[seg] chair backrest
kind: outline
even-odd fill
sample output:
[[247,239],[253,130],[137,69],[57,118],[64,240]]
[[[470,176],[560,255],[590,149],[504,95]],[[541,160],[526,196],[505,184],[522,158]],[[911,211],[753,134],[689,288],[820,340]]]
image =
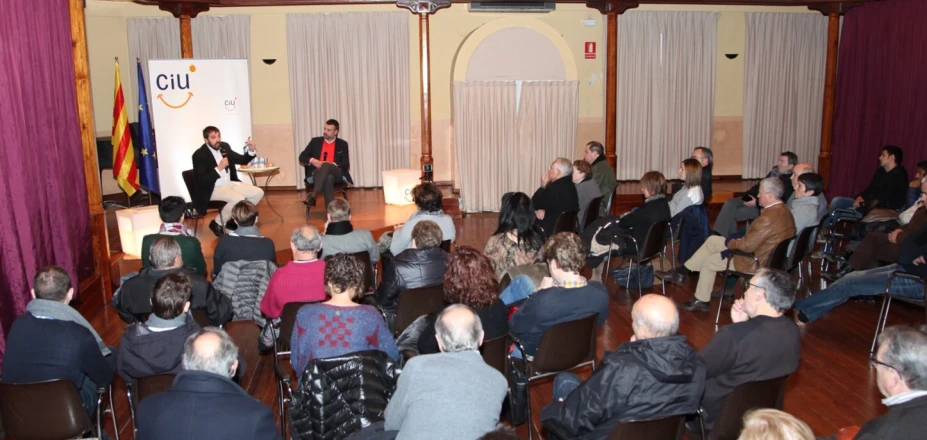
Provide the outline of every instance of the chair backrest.
[[277,344],[278,350],[283,351],[289,351],[290,341],[298,310],[303,306],[315,302],[292,302],[284,305],[281,316],[281,321],[278,329]]
[[683,437],[686,415],[677,415],[656,419],[637,421],[631,421],[619,423],[613,428],[608,437],[609,440],[640,439],[671,440],[681,440]]
[[617,192],[617,187],[609,194],[606,200],[606,204],[604,213],[607,217],[610,214],[614,197],[616,190]]
[[742,384],[734,389],[725,400],[723,404],[709,436],[713,440],[734,440],[738,438],[743,427],[743,418],[747,411],[757,408],[764,408],[781,409],[786,386],[787,376]]
[[171,388],[176,375],[172,374],[162,374],[133,380],[133,389],[136,391],[132,394],[134,407],[138,409],[138,404],[145,398],[154,394],[166,391]]
[[563,212],[559,215],[554,226],[554,231],[550,234],[553,235],[562,232],[575,232],[577,223],[578,210],[572,210]]
[[508,347],[510,346],[507,334],[492,339],[484,341],[480,348],[483,359],[486,364],[496,369],[506,377],[509,377],[506,373]]
[[799,264],[810,254],[813,247],[813,241],[817,235],[818,226],[809,226],[802,230],[794,242],[794,244],[786,266],[790,269],[795,267]]
[[364,264],[365,268],[365,285],[361,288],[362,292],[367,292],[374,284],[374,272],[372,263],[370,257],[369,253],[366,251],[359,252],[353,253],[351,255],[360,260]]
[[451,252],[451,248],[452,242],[451,240],[443,240],[440,245],[440,248],[446,252],[449,253]]
[[416,319],[421,316],[443,309],[445,305],[444,296],[444,287],[441,283],[440,285],[410,289],[406,290],[400,294],[393,326],[395,335],[399,335]]
[[182,177],[184,181],[186,187],[190,196],[193,197],[195,185],[196,180],[194,170],[193,169],[182,171]]
[[668,223],[667,221],[659,221],[651,225],[645,238],[643,243],[639,244],[641,248],[639,255],[640,260],[645,261],[653,258],[662,252],[664,246],[666,230]]
[[584,230],[594,221],[599,218],[599,213],[603,197],[601,196],[592,199],[588,204],[585,213],[584,219],[582,219],[581,229]]
[[52,439],[77,438],[91,429],[91,422],[77,389],[73,383],[67,380],[60,379],[49,381],[22,384],[0,383],[0,416],[7,435],[13,438]]
[[539,373],[563,371],[573,367],[583,362],[594,358],[596,349],[596,336],[595,332],[597,315],[593,314],[583,318],[557,324],[547,329],[543,334],[540,341],[532,364],[535,371]]
[[788,257],[788,250],[790,245],[795,238],[794,236],[778,243],[771,253],[768,256],[764,266],[766,268],[783,270],[787,269]]
[[198,308],[196,309],[191,309],[191,315],[194,320],[200,327],[213,326],[213,325],[209,318],[205,308]]

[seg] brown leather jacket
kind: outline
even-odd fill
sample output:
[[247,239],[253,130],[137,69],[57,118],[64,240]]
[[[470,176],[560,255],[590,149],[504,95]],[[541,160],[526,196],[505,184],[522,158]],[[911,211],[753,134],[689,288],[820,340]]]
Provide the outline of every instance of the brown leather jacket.
[[894,243],[901,243],[906,239],[908,235],[915,232],[927,224],[927,209],[923,208],[918,208],[913,215],[908,223],[900,227],[900,231]]
[[[728,243],[728,249],[754,253],[760,262],[764,263],[777,244],[796,235],[796,230],[793,218],[785,203],[780,202],[761,210],[761,215],[752,222],[747,230],[745,237],[732,240]],[[753,273],[758,269],[756,263],[752,258],[741,256],[734,256],[734,266],[738,272]]]

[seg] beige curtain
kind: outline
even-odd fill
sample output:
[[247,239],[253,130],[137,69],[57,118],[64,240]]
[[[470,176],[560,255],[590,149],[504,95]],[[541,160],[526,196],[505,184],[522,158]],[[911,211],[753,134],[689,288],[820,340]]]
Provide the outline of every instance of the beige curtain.
[[[382,186],[381,170],[410,168],[409,74],[409,16],[407,12],[287,14],[287,37],[294,149],[294,162],[312,137],[321,136],[324,123],[329,118],[338,119],[341,129],[339,135],[350,144],[351,174],[358,187]],[[304,187],[300,166],[298,188]]]
[[681,160],[689,156],[693,147],[699,145],[710,145],[713,114],[718,13],[700,12],[666,12],[632,11],[619,16],[618,29],[617,164],[616,176],[620,180],[637,180],[647,171],[657,170],[671,177],[675,176]]
[[[512,187],[511,173],[517,168],[510,161],[510,154],[516,144],[517,111],[516,106],[516,85],[514,81],[459,81],[453,83],[453,119],[455,139],[455,149],[463,208],[467,211],[498,211],[502,195]],[[541,170],[536,172],[539,179]]]
[[250,28],[250,15],[230,15],[228,16],[200,16],[191,20],[194,56],[198,59],[249,59],[251,39]]
[[[127,29],[130,60],[120,60],[121,64],[130,66],[130,72],[131,93],[124,89],[124,96],[129,108],[137,108],[138,90],[136,67],[135,63],[137,58],[140,60],[146,84],[149,88],[151,81],[148,70],[148,59],[176,59],[181,58],[179,20],[170,16],[163,18],[133,18],[127,19]],[[137,117],[137,111],[129,111],[128,116],[131,121],[135,121]],[[152,94],[148,92],[149,107]],[[121,78],[125,82],[126,78]]]
[[817,14],[791,13],[748,13],[746,27],[744,120],[743,178],[757,178],[765,176],[776,161],[781,152],[788,150],[797,154],[800,161],[812,163],[816,167],[820,144],[827,34],[827,18]]
[[525,192],[530,196],[540,185],[540,175],[548,169],[551,162],[558,157],[564,157],[572,160],[574,156],[578,118],[578,81],[523,81],[521,85],[518,104],[516,148],[510,150],[509,164],[518,164],[509,170],[511,181],[508,190]]

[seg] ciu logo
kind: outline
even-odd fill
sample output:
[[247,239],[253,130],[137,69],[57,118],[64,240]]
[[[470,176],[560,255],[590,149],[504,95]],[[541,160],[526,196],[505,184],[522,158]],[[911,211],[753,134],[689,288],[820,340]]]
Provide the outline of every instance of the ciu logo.
[[235,98],[224,100],[224,105],[226,110],[230,112],[234,111],[236,109],[237,105],[237,97],[233,97]]
[[190,75],[196,72],[196,66],[191,64],[188,69],[190,73],[182,73],[160,74],[155,77],[155,85],[160,92],[179,91],[187,90],[185,98],[181,104],[172,104],[165,100],[164,93],[160,93],[155,97],[159,100],[166,106],[173,109],[178,109],[187,105],[194,96],[190,90]]

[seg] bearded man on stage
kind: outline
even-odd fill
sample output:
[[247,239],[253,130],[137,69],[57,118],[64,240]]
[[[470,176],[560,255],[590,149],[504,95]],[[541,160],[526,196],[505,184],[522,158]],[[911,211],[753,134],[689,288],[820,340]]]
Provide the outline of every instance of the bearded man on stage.
[[307,185],[315,185],[302,204],[311,207],[316,205],[316,197],[320,192],[324,194],[325,208],[333,200],[334,184],[346,181],[353,185],[353,181],[349,173],[350,163],[347,142],[337,137],[340,130],[339,121],[330,118],[324,125],[323,136],[312,138],[297,160],[305,167],[305,181]]

